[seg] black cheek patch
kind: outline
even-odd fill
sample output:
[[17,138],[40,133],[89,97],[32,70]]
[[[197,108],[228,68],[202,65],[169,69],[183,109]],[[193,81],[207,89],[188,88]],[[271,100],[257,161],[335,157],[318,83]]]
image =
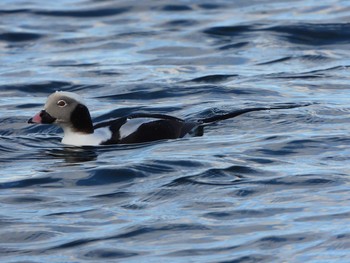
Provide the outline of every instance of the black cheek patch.
[[90,114],[88,109],[85,105],[81,104],[78,104],[74,110],[71,115],[71,119],[70,119],[74,129],[79,132],[86,133],[90,134],[94,132],[94,130]]
[[53,124],[51,123],[55,122],[56,118],[53,117],[48,113],[44,110],[42,110],[40,114],[41,120],[42,118],[41,123],[46,124]]

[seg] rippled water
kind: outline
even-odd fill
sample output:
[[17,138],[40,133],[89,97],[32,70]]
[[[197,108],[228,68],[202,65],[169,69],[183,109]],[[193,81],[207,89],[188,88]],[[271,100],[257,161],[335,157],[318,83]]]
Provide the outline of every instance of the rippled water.
[[[307,1],[168,1],[108,1],[78,0],[72,1],[2,0],[0,4],[0,139],[0,262],[326,262],[350,262],[349,124],[350,120],[349,52],[350,36],[350,2],[345,0]],[[165,113],[183,118],[196,118],[257,105],[266,106],[281,103],[312,102],[311,107],[251,113],[207,127],[204,136],[136,145],[80,148],[63,146],[60,142],[60,131],[57,127],[28,125],[25,121],[41,108],[48,94],[56,90],[74,91],[85,96],[95,121],[100,121],[133,112]]]

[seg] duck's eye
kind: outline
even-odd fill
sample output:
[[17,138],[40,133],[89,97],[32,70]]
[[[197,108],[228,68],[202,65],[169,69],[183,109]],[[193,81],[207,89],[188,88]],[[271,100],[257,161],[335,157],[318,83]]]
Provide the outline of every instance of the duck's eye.
[[58,106],[61,107],[65,107],[67,105],[66,101],[62,100],[59,100],[57,103]]

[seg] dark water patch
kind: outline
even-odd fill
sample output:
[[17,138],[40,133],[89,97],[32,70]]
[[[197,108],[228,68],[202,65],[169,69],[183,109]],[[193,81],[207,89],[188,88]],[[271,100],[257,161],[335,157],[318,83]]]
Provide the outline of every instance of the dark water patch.
[[230,195],[238,197],[246,198],[249,197],[253,197],[263,192],[263,190],[261,189],[256,189],[242,188],[231,192]]
[[153,163],[146,164],[142,164],[129,167],[103,168],[99,168],[93,169],[89,171],[90,177],[78,180],[76,184],[80,186],[85,186],[106,185],[122,183],[132,183],[135,179],[140,178],[146,177],[150,175],[169,173],[174,171],[174,168],[170,167],[171,166],[160,165]]
[[[60,128],[56,126],[50,125],[48,125],[26,124],[26,123],[33,115],[37,113],[34,109],[34,111],[30,113],[28,113],[28,119],[26,119],[24,123],[26,126],[24,126],[22,130],[27,134],[31,136],[33,142],[39,142],[41,141],[37,139],[44,139],[48,137],[46,136],[52,136],[58,138],[60,138],[56,135],[60,133]],[[42,144],[37,144],[40,145]]]
[[274,256],[261,254],[252,254],[254,255],[250,255],[238,257],[234,259],[225,261],[218,261],[218,263],[247,263],[262,262],[260,263],[268,262],[272,262],[277,259]]
[[[10,143],[17,142],[20,138],[24,138],[28,137],[28,132],[31,130],[27,130],[28,126],[27,122],[31,115],[34,115],[35,111],[34,110],[32,114],[30,111],[25,111],[23,113],[29,112],[27,116],[22,117],[12,116],[7,117],[2,119],[0,117],[0,135],[3,139],[8,141]],[[5,141],[3,141],[4,143],[2,146],[6,147]]]
[[277,32],[279,37],[285,39],[291,43],[296,44],[300,44],[316,46],[327,45],[345,44],[350,42],[350,23],[342,23],[317,24],[305,23],[303,24],[287,25],[274,26],[263,29],[264,31],[268,31]]
[[133,196],[134,195],[129,192],[127,192],[118,190],[118,191],[110,193],[100,194],[94,195],[90,197],[94,197],[93,198],[111,199],[115,200],[116,199],[120,199],[129,198]]
[[170,29],[173,28],[179,28],[177,29],[181,30],[185,27],[189,27],[194,26],[198,24],[198,21],[191,19],[175,19],[177,20],[172,20],[165,23],[161,25],[162,27]]
[[70,90],[73,84],[69,82],[57,81],[48,81],[46,82],[36,83],[32,83],[30,84],[26,83],[11,85],[4,85],[0,86],[1,90],[10,90],[8,91],[14,90],[27,93],[34,94],[43,94],[47,95],[54,92],[58,90],[65,91]]
[[292,57],[288,56],[287,57],[283,57],[278,59],[271,60],[266,62],[259,63],[256,65],[266,65],[278,63],[288,61],[292,59]]
[[[318,126],[327,123],[332,125],[346,123],[350,120],[349,115],[346,108],[342,109],[337,107],[331,106],[325,106],[322,108],[318,108],[315,112],[316,114],[311,115],[306,118],[305,119],[306,122]],[[315,137],[315,141],[319,141],[323,140],[327,142],[329,142],[328,141],[337,143],[337,144],[342,141],[345,143],[349,141],[349,139],[347,135],[342,136],[340,135],[336,136],[332,136],[331,132],[329,136],[319,136]],[[339,87],[340,89],[343,87]]]
[[338,246],[334,246],[335,249],[337,247],[341,249],[345,249],[345,250],[350,248],[350,232],[349,234],[347,230],[346,233],[339,234],[332,237],[327,241],[330,241],[336,245],[338,243],[340,246],[339,242],[344,242],[340,247]]
[[254,30],[256,28],[250,25],[238,25],[236,26],[224,26],[212,27],[204,30],[203,32],[206,34],[214,36],[228,36],[232,37],[234,36],[236,37]]
[[[96,150],[99,155],[102,154],[109,154],[113,153],[117,154],[120,150],[121,153],[131,151],[138,151],[145,150],[149,147],[151,147],[158,144],[164,143],[164,139],[159,141],[149,142],[144,143],[126,144],[119,144],[109,145],[95,146],[87,147],[92,149],[90,150]],[[114,163],[115,165],[120,163]],[[138,167],[137,164],[136,167]],[[150,164],[145,164],[148,165]]]
[[275,160],[266,158],[251,158],[247,160],[260,164],[264,165],[265,164],[271,164],[275,162]]
[[209,28],[203,31],[206,34],[214,36],[222,36],[235,37],[250,33],[256,33],[265,31],[277,33],[277,36],[294,44],[315,45],[319,46],[322,45],[344,44],[350,42],[350,36],[349,31],[350,25],[346,23],[342,24],[311,24],[305,23],[303,24],[282,25],[269,27],[261,25],[256,25],[222,26]]
[[333,59],[329,57],[322,55],[303,55],[299,56],[292,56],[294,57],[288,56],[277,59],[265,62],[259,63],[256,65],[266,65],[284,62],[288,62],[289,63],[295,60],[299,60],[303,62],[318,63],[326,63],[331,61]]
[[143,210],[147,208],[147,205],[145,204],[126,204],[121,206],[124,207],[122,208],[129,210]]
[[226,74],[228,75],[222,74],[214,74],[216,75],[211,75],[195,78],[189,81],[189,82],[206,83],[218,83],[231,80],[239,75],[235,74]]
[[[27,121],[31,118],[41,110],[42,110],[43,106],[44,106],[45,100],[43,100],[39,107],[30,111],[28,109],[26,112],[27,116],[23,117],[19,123],[21,123],[21,129],[20,131],[27,135],[37,134],[39,137],[44,136],[49,134],[51,135],[55,135],[59,134],[61,130],[58,126],[54,125],[50,125],[42,124],[43,125],[37,124],[32,124]],[[33,96],[33,100],[37,100],[37,98]],[[33,138],[35,140],[34,135]]]
[[186,86],[176,84],[169,86],[164,86],[149,84],[144,84],[142,85],[137,85],[131,88],[129,87],[127,92],[119,92],[116,94],[112,93],[106,96],[100,96],[96,98],[100,98],[114,100],[155,100],[165,98],[174,97],[172,96],[180,97],[192,95],[207,94],[216,91],[220,91],[220,93],[224,93],[237,94],[235,93],[244,94],[249,91],[237,89],[229,89],[224,86],[207,84]]
[[242,182],[246,176],[250,175],[254,175],[264,173],[249,167],[233,165],[227,168],[222,169],[218,169],[214,168],[206,171],[197,175],[181,177],[174,180],[166,186],[171,186],[171,187],[191,184],[208,185],[234,185]]
[[113,239],[121,239],[136,238],[140,236],[141,240],[146,240],[155,236],[164,235],[167,233],[171,234],[175,232],[172,231],[177,231],[181,232],[184,231],[188,231],[194,233],[201,233],[201,232],[210,230],[210,228],[203,225],[197,224],[187,224],[183,223],[185,224],[171,224],[156,226],[143,226],[135,228],[132,228],[124,233],[110,238]]
[[161,189],[153,192],[152,193],[147,195],[146,197],[142,199],[142,203],[143,202],[147,203],[148,206],[152,206],[155,203],[159,203],[159,202],[171,199],[175,199],[180,195],[180,191],[166,187],[165,189]]
[[151,175],[157,174],[161,174],[173,172],[175,169],[170,165],[164,165],[164,163],[161,163],[157,161],[156,162],[152,161],[154,162],[148,163],[140,164],[136,166],[137,170],[143,171],[149,174],[153,174]]
[[330,57],[323,55],[301,55],[303,56],[298,56],[297,58],[304,61],[309,61],[317,63],[328,63],[326,62],[331,60],[331,58]]
[[[214,96],[223,100],[229,96],[237,95],[238,96],[250,95],[255,96],[258,94],[263,97],[275,96],[279,95],[278,92],[262,88],[252,88],[248,87],[242,88],[229,86],[229,87],[222,84],[214,83],[205,83],[199,84],[195,82],[192,84],[190,80],[185,82],[189,85],[185,85],[174,84],[170,86],[146,84],[141,86],[137,85],[131,88],[129,87],[127,92],[118,92],[117,94],[111,93],[108,95],[101,95],[97,97],[109,100],[139,100],[156,101],[160,99],[171,98],[175,96],[178,98],[196,96],[196,97],[201,96],[204,98],[212,98]],[[155,110],[147,106],[147,111],[153,111]],[[232,100],[227,102],[232,104]],[[122,109],[118,109],[119,111],[123,111]]]
[[87,186],[104,185],[108,185],[114,183],[127,182],[131,182],[136,178],[143,177],[147,176],[145,172],[130,168],[97,168],[99,169],[94,169],[90,171],[89,170],[90,175],[88,178],[80,179],[75,183],[79,186]]
[[180,160],[167,160],[163,159],[165,160],[159,160],[158,163],[169,167],[178,167],[180,170],[180,167],[184,167],[199,168],[203,166],[202,162],[199,160],[190,160],[186,159]]
[[257,246],[261,249],[267,250],[271,250],[282,247],[291,245],[292,244],[297,245],[295,244],[306,243],[312,241],[319,240],[320,237],[316,234],[312,233],[306,234],[308,233],[296,233],[298,234],[277,235],[264,237],[253,243],[252,246]]
[[[99,43],[95,40],[92,40],[90,41],[97,42],[96,44],[92,44],[84,46],[79,45],[77,44],[73,47],[70,49],[65,50],[64,52],[68,53],[77,52],[88,52],[92,50],[100,49],[107,50],[105,51],[110,50],[110,52],[114,52],[115,50],[122,49],[127,49],[131,48],[135,46],[134,44],[123,43],[117,42],[112,42],[110,39],[109,43]],[[113,38],[115,37],[110,37]]]
[[209,228],[202,225],[196,224],[166,224],[168,225],[148,226],[143,226],[133,227],[127,230],[120,234],[93,238],[84,238],[66,242],[60,245],[52,247],[48,250],[66,249],[75,247],[79,247],[85,245],[101,241],[114,240],[124,239],[129,240],[136,240],[141,241],[154,240],[154,236],[162,236],[167,234],[171,234],[184,231],[193,233],[201,233],[206,230],[210,230]]
[[[293,140],[286,143],[285,148],[293,150],[297,150],[302,148],[306,148],[309,150],[313,148],[313,149],[317,149],[319,151],[320,148],[324,148],[320,146],[325,142],[320,140],[314,139],[300,139],[298,140]],[[326,148],[328,148],[327,145]]]
[[[332,67],[321,69],[314,70],[297,73],[283,72],[279,73],[271,74],[265,77],[269,77],[285,79],[307,79],[320,78],[324,78],[331,77],[331,74],[334,74],[333,71],[342,70],[347,69],[347,66],[335,66],[337,67]],[[327,88],[331,88],[328,85]]]
[[[4,246],[3,245],[0,249],[0,255],[3,257],[15,255],[17,256],[21,254],[28,254],[31,252],[29,251],[24,251],[20,249],[12,248]],[[31,262],[32,261],[28,262],[31,263]],[[17,260],[16,262],[18,262]]]
[[[284,142],[282,143],[275,143],[275,144],[265,148],[255,150],[258,152],[258,153],[264,156],[286,156],[293,155],[297,154],[299,146],[298,145],[295,147],[287,147]],[[271,136],[273,137],[268,137],[263,140],[267,141],[273,141],[275,140],[275,136]]]
[[323,161],[328,162],[332,161],[336,162],[340,162],[349,161],[350,159],[350,157],[346,156],[325,156],[327,157],[323,157],[322,160]]
[[314,216],[302,217],[295,219],[296,222],[312,222],[327,221],[327,222],[340,220],[343,219],[348,219],[350,216],[350,212],[346,212],[342,213],[336,213],[330,214],[332,213],[327,214],[323,214]]
[[[21,84],[9,85],[0,86],[0,88],[5,89],[3,90],[16,91],[26,93],[28,93],[32,95],[39,95],[45,97],[45,98],[52,93],[58,91],[62,91],[79,92],[79,91],[91,88],[97,88],[97,89],[102,86],[91,84],[75,84],[70,82],[58,81],[49,81],[45,82],[33,83],[29,84],[25,83]],[[43,101],[43,105],[44,103],[46,101]]]
[[298,174],[300,175],[289,176],[277,178],[272,178],[264,180],[257,180],[253,182],[246,182],[270,187],[277,186],[275,187],[282,186],[286,189],[289,187],[298,188],[319,188],[330,187],[341,184],[341,180],[336,178],[333,174],[324,174],[320,175],[316,174]]
[[91,209],[88,209],[88,210],[79,211],[75,211],[63,212],[51,213],[44,216],[48,217],[65,216],[80,215],[84,215],[82,214],[88,213],[95,210]]
[[4,33],[0,33],[0,41],[13,42],[20,42],[31,41],[35,41],[43,37],[43,35],[37,33],[27,32],[6,32]]
[[179,250],[179,251],[168,253],[167,256],[174,257],[191,257],[195,256],[197,257],[204,256],[221,255],[221,259],[226,254],[229,259],[225,260],[219,260],[216,262],[225,263],[239,263],[244,262],[242,263],[265,262],[274,262],[275,257],[270,255],[256,254],[252,254],[245,256],[235,256],[243,249],[239,246],[233,246],[231,247],[205,248],[199,248]]
[[186,5],[166,5],[161,8],[162,11],[167,11],[171,12],[175,11],[176,12],[181,11],[179,12],[184,11],[190,11],[193,9],[190,6]]
[[99,90],[97,89],[103,88],[103,85],[97,84],[73,84],[70,88],[69,90],[73,92],[79,93],[79,94],[83,95],[83,92],[85,92],[85,90],[94,89]]
[[1,199],[1,203],[12,204],[28,204],[41,203],[45,203],[52,198],[47,197],[26,195],[27,196],[20,196],[4,198]]
[[90,243],[97,242],[101,240],[100,238],[82,238],[77,240],[69,241],[60,245],[53,247],[47,250],[67,249],[77,247],[84,245],[86,245]]
[[57,236],[58,235],[53,232],[45,231],[13,231],[7,232],[6,230],[2,232],[0,236],[0,242],[3,244],[8,244],[15,243],[13,244],[19,243],[38,242],[51,239]]
[[240,49],[248,46],[246,45],[249,45],[249,42],[239,42],[237,43],[224,45],[224,46],[219,47],[219,50],[225,50],[236,49]]
[[201,214],[206,211],[210,211],[219,209],[220,210],[232,209],[232,202],[228,202],[220,199],[216,201],[214,200],[200,200],[194,201],[184,206],[183,208],[192,210],[193,209],[198,210],[196,211],[201,211]]
[[119,92],[116,94],[111,94],[107,96],[99,96],[96,98],[102,98],[112,100],[145,100],[143,99],[149,100],[163,98],[172,96],[175,90],[170,89],[153,87],[148,85],[143,86],[145,87],[140,87],[136,90],[137,89],[127,92]]
[[195,249],[186,249],[174,252],[169,253],[168,256],[177,257],[196,256],[207,255],[211,255],[220,253],[221,254],[225,252],[229,252],[233,253],[234,251],[238,249],[238,246],[232,246],[228,247],[213,248],[209,248],[199,249],[201,248]]
[[159,33],[156,31],[127,31],[129,32],[125,32],[115,35],[114,38],[121,39],[125,39],[136,38],[141,37],[139,38],[146,37],[157,37]]
[[271,32],[276,33],[276,36],[293,44],[312,45],[320,46],[323,45],[330,45],[345,44],[350,42],[350,32],[349,34],[350,24],[346,23],[341,24],[337,23],[322,24],[302,23],[304,24],[279,25],[270,27],[266,25],[248,25],[226,26],[221,26],[209,28],[204,30],[203,33],[213,36],[220,37],[237,37],[248,36],[248,34],[258,34],[262,32]]
[[[3,162],[4,164],[13,162],[17,165],[23,164],[27,162],[33,162],[34,165],[40,163],[40,161],[44,160],[48,157],[45,152],[48,148],[52,148],[59,147],[60,145],[61,138],[57,137],[48,135],[37,135],[34,137],[26,135],[19,135],[15,133],[5,136],[1,138],[4,144],[3,148],[5,153],[0,158],[0,163]],[[18,164],[17,160],[22,160],[22,162]],[[27,174],[32,174],[29,170]],[[8,147],[8,145],[12,145],[12,147]],[[8,166],[9,169],[12,166]]]
[[74,60],[58,60],[48,63],[48,66],[57,67],[81,67],[85,68],[92,67],[96,67],[100,65],[97,63],[80,63]]
[[127,7],[115,8],[109,7],[111,8],[97,8],[82,10],[37,10],[33,11],[34,14],[39,15],[58,17],[63,17],[82,18],[92,18],[99,17],[114,16],[122,14],[127,12],[131,10],[131,7]]
[[61,178],[44,177],[40,178],[37,178],[23,179],[15,181],[10,182],[0,183],[0,189],[10,189],[14,188],[41,187],[44,185],[48,185],[54,183],[60,182],[63,179]]
[[[11,153],[16,151],[16,149],[15,149],[11,146],[4,145],[0,145],[0,151],[4,153],[2,154],[5,155],[7,153]],[[7,138],[2,137],[5,136],[12,134],[10,133],[12,132],[6,131],[1,131],[0,129],[0,137],[3,143],[5,143],[7,140]],[[10,145],[10,141],[9,139],[8,145]],[[1,162],[1,157],[0,159],[0,164]]]
[[216,9],[225,8],[225,5],[221,4],[213,3],[204,3],[202,4],[198,4],[198,8],[199,7],[203,9],[211,10]]
[[90,175],[88,178],[79,180],[77,181],[77,185],[86,186],[103,185],[107,185],[115,183],[126,182],[131,182],[138,178],[142,178],[152,174],[172,172],[173,168],[167,166],[154,164],[143,164],[130,167],[101,168],[93,169],[89,171]]
[[13,123],[18,121],[17,117],[11,116],[7,116],[9,117],[0,117],[0,122],[2,126],[6,125],[7,124]]
[[87,252],[83,252],[81,257],[82,259],[91,260],[102,260],[119,259],[132,257],[141,255],[143,253],[124,250],[118,249],[112,249],[102,248],[100,249],[94,249]]
[[266,78],[279,79],[292,79],[290,80],[297,79],[308,80],[319,79],[323,79],[328,77],[328,73],[323,70],[311,70],[313,71],[301,72],[297,73],[283,72],[269,74],[265,76]]
[[[329,255],[329,251],[332,251],[332,257],[327,257],[330,259],[327,261],[332,261],[332,259],[335,263],[337,260],[333,260],[335,255],[340,258],[340,257],[344,259],[348,257],[348,251],[350,248],[350,234],[346,232],[347,233],[336,234],[329,237],[325,239],[321,240],[316,244],[313,246],[308,248],[309,253],[314,253],[318,255]],[[344,260],[339,260],[342,261]]]
[[263,155],[276,156],[280,156],[284,155],[286,156],[290,155],[294,155],[298,152],[295,151],[283,149],[276,150],[268,149],[261,149],[257,151],[259,152]]
[[89,71],[84,71],[86,72],[82,73],[82,76],[95,77],[105,77],[103,76],[111,77],[123,75],[124,74],[115,70],[91,70]]
[[227,56],[223,57],[215,56],[206,56],[208,57],[191,58],[193,59],[187,58],[180,59],[172,58],[161,58],[150,60],[140,62],[143,64],[150,65],[156,65],[160,66],[169,65],[178,66],[182,65],[193,66],[198,66],[203,65],[201,66],[216,65],[228,66],[237,65],[242,65],[247,63],[248,61],[247,59],[243,57]]
[[198,47],[194,47],[176,46],[164,46],[160,48],[155,48],[147,50],[140,51],[139,53],[150,54],[154,54],[158,56],[159,57],[174,57],[178,58],[185,57],[183,58],[198,56],[203,54],[207,54],[210,52],[206,50]]
[[259,248],[265,250],[271,250],[282,247],[288,246],[291,244],[301,244],[319,240],[320,236],[318,235],[306,235],[306,237],[301,234],[290,234],[288,235],[270,236],[251,243],[246,243],[241,245],[231,246],[223,246],[215,248],[198,248],[181,250],[174,252],[169,253],[168,256],[176,257],[216,255],[228,255],[229,260],[222,260],[217,262],[272,262],[276,260],[275,256],[269,255],[251,254],[245,256],[239,255],[243,251],[248,248],[253,249]]
[[324,78],[328,75],[326,75],[322,73],[311,72],[293,73],[287,73],[286,72],[282,73],[270,74],[271,75],[267,77],[270,77],[278,79],[306,79],[304,80],[311,79],[315,79]]
[[0,11],[0,15],[7,15],[7,14],[9,15],[22,13],[27,14],[25,13],[30,13],[30,9],[21,9],[13,8],[11,9],[6,9],[8,10],[2,9]]
[[311,139],[300,139],[287,141],[282,144],[276,144],[267,148],[271,148],[269,149],[257,150],[262,151],[270,155],[275,155],[279,153],[287,155],[309,155],[307,156],[316,155],[320,155],[327,152],[336,150],[339,146],[347,144],[349,140],[343,137],[339,137],[335,136],[335,137],[330,136],[326,137],[319,138],[315,137]]
[[86,148],[74,147],[63,147],[65,148],[49,149],[44,150],[44,155],[45,155],[52,158],[62,159],[66,161],[64,162],[71,163],[76,163],[87,162],[91,161],[96,160],[98,156],[98,152],[95,149],[87,147]]
[[[52,41],[51,43],[55,45],[62,46],[66,47],[67,48],[61,51],[65,52],[65,51],[69,52],[69,48],[78,46],[81,47],[87,45],[91,45],[89,44],[94,43],[104,40],[96,37],[90,37],[86,36],[84,37],[80,37],[70,38],[65,35],[63,35],[59,38],[50,40]],[[89,65],[100,65],[97,63],[82,63],[84,66],[84,64]],[[48,61],[48,65],[55,64],[56,60],[54,61]],[[66,59],[66,61],[73,61],[74,63],[74,60]],[[57,64],[58,63],[61,63],[59,62],[63,60],[58,60]]]
[[43,105],[42,103],[28,103],[24,104],[20,104],[15,106],[16,108],[21,109],[36,108]]
[[288,213],[292,213],[299,210],[295,209],[277,208],[272,208],[274,209],[270,209],[256,210],[250,209],[238,210],[219,212],[211,212],[205,213],[204,212],[203,217],[208,218],[219,220],[229,220],[245,218],[261,218],[274,216],[280,214]]

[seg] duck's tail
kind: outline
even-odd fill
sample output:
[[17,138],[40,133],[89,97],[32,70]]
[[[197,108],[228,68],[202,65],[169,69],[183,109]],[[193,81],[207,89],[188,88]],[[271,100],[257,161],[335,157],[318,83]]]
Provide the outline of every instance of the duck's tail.
[[261,111],[279,109],[290,109],[294,108],[305,107],[311,105],[311,103],[306,103],[302,104],[283,104],[274,106],[266,107],[258,107],[242,109],[233,111],[225,114],[219,115],[215,115],[211,117],[199,119],[198,121],[203,125],[212,123],[228,119],[234,118],[245,113],[257,111]]

